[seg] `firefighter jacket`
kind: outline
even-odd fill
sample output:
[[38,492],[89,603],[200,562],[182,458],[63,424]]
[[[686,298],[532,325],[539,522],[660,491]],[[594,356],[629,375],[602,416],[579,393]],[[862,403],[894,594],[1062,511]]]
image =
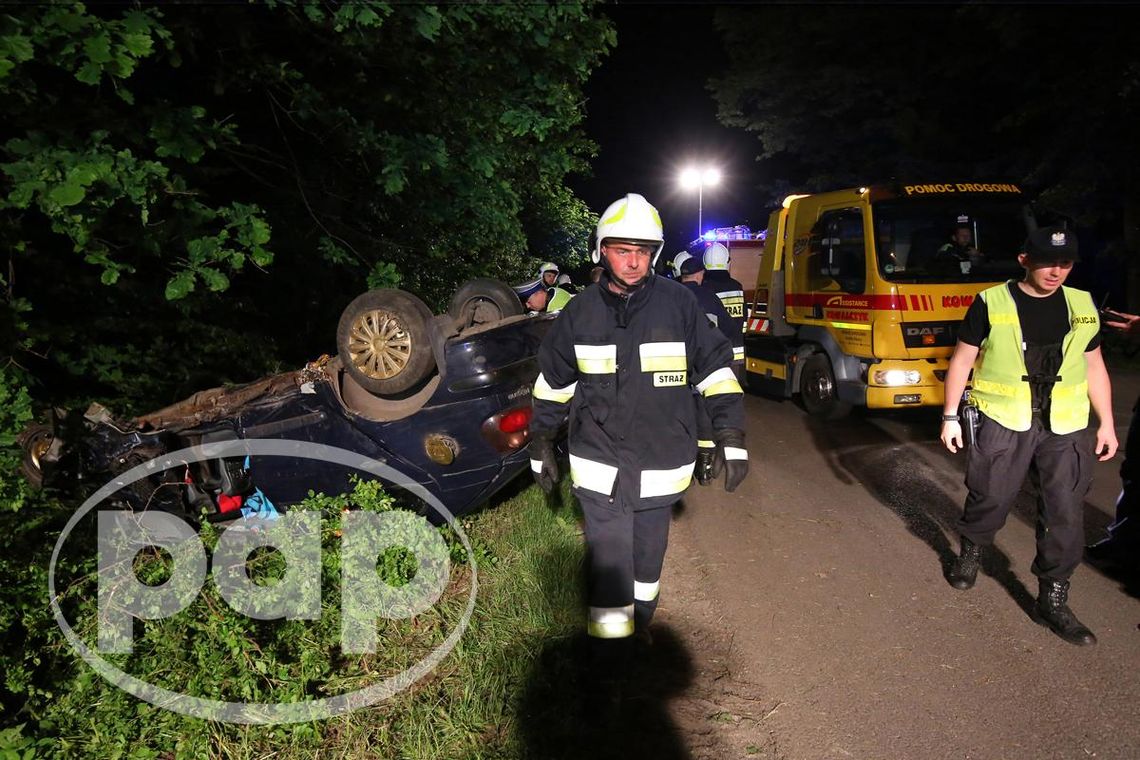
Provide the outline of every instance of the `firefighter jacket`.
[[685,282],[684,284],[694,295],[697,299],[699,306],[710,322],[722,332],[729,341],[732,347],[734,360],[742,359],[744,354],[743,341],[744,331],[736,329],[737,321],[732,319],[725,309],[723,303],[712,290],[694,282]]
[[[703,286],[712,290],[722,302],[726,311],[732,320],[735,331],[743,335],[744,327],[745,307],[743,287],[740,282],[731,277],[727,271],[706,269]],[[734,352],[733,357],[735,361],[741,362],[745,359],[742,338],[740,343],[733,342]]]
[[[986,303],[991,331],[982,345],[971,393],[980,411],[1010,430],[1023,431],[1030,429],[1032,419],[1030,386],[1023,349],[1023,338],[1016,304],[1006,283],[982,291],[979,295]],[[1051,388],[1050,429],[1059,435],[1082,430],[1088,426],[1090,406],[1087,381],[1087,363],[1083,352],[1100,328],[1097,312],[1089,292],[1062,286],[1069,312],[1070,329],[1062,341],[1062,358],[1057,380]]]
[[607,289],[605,278],[570,301],[545,336],[538,355],[540,372],[534,387],[534,414],[531,435],[552,437],[567,417],[572,486],[609,497],[638,510],[673,504],[690,484],[696,456],[696,426],[693,387],[704,397],[714,429],[744,428],[742,391],[730,367],[732,347],[722,333],[711,325],[692,293],[680,283],[650,274],[644,285],[624,300]]

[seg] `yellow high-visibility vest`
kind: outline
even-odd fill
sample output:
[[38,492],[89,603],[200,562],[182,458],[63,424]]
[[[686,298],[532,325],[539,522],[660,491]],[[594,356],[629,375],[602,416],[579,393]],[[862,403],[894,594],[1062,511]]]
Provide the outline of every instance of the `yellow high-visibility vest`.
[[[974,377],[972,395],[980,411],[1006,428],[1017,431],[1029,430],[1032,421],[1031,392],[1024,359],[1022,330],[1015,302],[1006,283],[988,289],[979,294],[986,304],[990,323],[990,331],[981,348]],[[1089,423],[1089,405],[1085,349],[1100,329],[1097,311],[1089,292],[1062,286],[1069,314],[1070,328],[1062,342],[1062,364],[1057,374],[1062,378],[1053,385],[1050,396],[1050,428],[1057,435],[1083,430]]]

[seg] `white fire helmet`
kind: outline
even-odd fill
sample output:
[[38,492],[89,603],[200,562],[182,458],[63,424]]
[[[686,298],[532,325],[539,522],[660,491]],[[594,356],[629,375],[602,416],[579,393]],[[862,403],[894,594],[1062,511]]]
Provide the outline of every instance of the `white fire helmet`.
[[551,271],[555,273],[559,273],[559,267],[555,263],[551,262],[545,262],[540,265],[538,275],[540,279],[546,272]]
[[730,258],[728,247],[718,242],[711,245],[704,251],[703,258],[704,265],[707,270],[720,270],[727,271]]
[[681,251],[672,259],[671,266],[677,280],[681,278],[681,266],[683,262],[692,257],[687,251]]
[[594,246],[591,252],[592,263],[602,262],[601,247],[604,241],[609,238],[649,245],[653,248],[651,267],[655,265],[664,245],[662,222],[658,211],[641,194],[629,193],[623,198],[611,204],[601,216],[597,226]]

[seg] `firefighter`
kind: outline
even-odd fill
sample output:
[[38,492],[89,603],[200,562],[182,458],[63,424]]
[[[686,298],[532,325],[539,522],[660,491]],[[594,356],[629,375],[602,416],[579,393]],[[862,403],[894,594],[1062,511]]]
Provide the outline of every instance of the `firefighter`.
[[[696,296],[699,306],[711,324],[722,332],[732,345],[735,354],[737,349],[743,349],[743,333],[734,329],[734,322],[725,310],[721,301],[711,289],[702,287],[705,270],[701,259],[683,252],[673,259],[678,279]],[[699,484],[706,485],[711,481],[712,463],[715,447],[711,434],[711,424],[701,396],[697,394],[698,453],[695,474]]]
[[547,288],[554,287],[559,274],[559,269],[557,265],[552,262],[545,262],[540,265],[539,272],[539,278],[542,282],[542,287]]
[[[961,591],[974,586],[983,548],[992,544],[1028,472],[1038,488],[1037,554],[1032,567],[1040,586],[1032,617],[1068,642],[1079,645],[1096,644],[1095,635],[1077,619],[1067,604],[1071,575],[1083,557],[1083,499],[1091,484],[1093,455],[1103,461],[1113,457],[1117,447],[1111,404],[1111,387],[1100,349],[1099,318],[1089,293],[1063,286],[1079,254],[1075,235],[1062,227],[1048,227],[1031,232],[1018,257],[1026,276],[982,291],[966,313],[947,372],[941,440],[952,453],[963,445],[958,405],[976,360],[971,398],[978,408],[980,423],[967,460],[966,483],[969,492],[959,524],[961,551],[947,571],[947,581]],[[1099,420],[1092,446],[1087,431],[1090,406]]]
[[645,644],[651,643],[647,629],[656,607],[672,507],[691,482],[696,457],[695,408],[691,398],[692,385],[703,395],[712,420],[716,475],[723,471],[728,492],[740,485],[748,470],[741,389],[731,369],[731,346],[719,331],[711,329],[694,296],[682,285],[652,273],[664,242],[659,212],[643,196],[631,193],[610,205],[600,217],[591,258],[605,268],[599,281],[571,300],[545,336],[538,353],[540,373],[534,385],[534,415],[530,429],[530,460],[535,479],[550,494],[560,478],[553,442],[564,420],[569,419],[570,482],[583,511],[589,556],[588,627],[596,678],[611,674],[618,683],[634,635]]
[[[712,289],[721,301],[733,322],[733,329],[743,335],[745,311],[743,286],[729,274],[728,268],[730,257],[728,248],[720,242],[711,244],[703,253],[703,262],[705,271],[703,286]],[[734,370],[739,375],[743,368],[744,356],[743,344],[734,342],[733,347]]]

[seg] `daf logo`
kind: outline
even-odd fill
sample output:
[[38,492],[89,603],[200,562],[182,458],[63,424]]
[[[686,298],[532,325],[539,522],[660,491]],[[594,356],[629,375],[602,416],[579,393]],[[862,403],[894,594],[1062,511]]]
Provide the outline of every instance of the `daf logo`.
[[941,326],[929,327],[926,326],[922,327],[909,327],[905,328],[906,335],[912,337],[919,337],[927,335],[938,335],[945,334],[946,328]]

